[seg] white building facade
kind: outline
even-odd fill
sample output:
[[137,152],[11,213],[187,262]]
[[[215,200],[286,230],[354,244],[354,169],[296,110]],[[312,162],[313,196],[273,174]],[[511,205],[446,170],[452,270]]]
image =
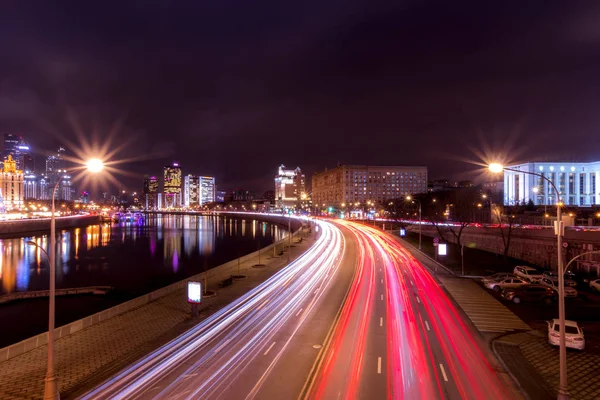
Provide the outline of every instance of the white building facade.
[[505,167],[516,171],[504,170],[504,205],[513,205],[526,203],[532,200],[535,205],[555,205],[558,200],[554,190],[549,182],[541,177],[529,174],[525,172],[540,174],[551,181],[559,192],[561,201],[567,206],[582,207],[589,207],[600,204],[600,161],[588,163],[546,162],[532,162]]
[[184,203],[186,207],[196,207],[200,205],[200,193],[199,176],[189,175],[185,176],[184,181]]
[[216,192],[215,181],[215,177],[201,176],[199,177],[200,193],[200,205],[202,206],[210,203],[214,203],[216,199],[215,196]]

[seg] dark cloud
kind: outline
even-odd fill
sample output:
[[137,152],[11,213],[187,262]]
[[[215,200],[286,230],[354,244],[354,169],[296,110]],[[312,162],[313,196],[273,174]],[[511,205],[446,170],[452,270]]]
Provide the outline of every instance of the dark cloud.
[[[4,2],[0,8],[0,131],[23,133],[39,149],[53,149],[63,140],[77,141],[77,133],[102,141],[118,120],[117,141],[134,138],[117,156],[138,161],[125,164],[129,173],[160,175],[163,164],[178,159],[187,173],[214,174],[223,187],[247,187],[261,191],[271,187],[271,178],[279,164],[303,167],[309,173],[341,163],[399,164],[429,165],[431,176],[461,176],[474,167],[456,159],[475,160],[482,147],[523,160],[552,158],[570,160],[597,160],[599,91],[597,73],[600,62],[600,30],[595,22],[600,9],[595,3],[529,2],[362,1],[358,0],[289,2],[232,0],[226,1],[159,1],[99,2],[64,1],[58,5],[34,1]],[[141,186],[138,178],[126,176],[123,184]],[[76,114],[80,127],[76,129],[68,115]]]

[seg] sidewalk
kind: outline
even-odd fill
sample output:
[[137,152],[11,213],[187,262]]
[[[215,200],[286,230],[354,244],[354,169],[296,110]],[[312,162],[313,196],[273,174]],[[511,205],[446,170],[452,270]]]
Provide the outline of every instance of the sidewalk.
[[[491,339],[491,348],[505,369],[518,384],[531,400],[555,399],[559,381],[559,362],[558,349],[547,344],[546,332],[533,330],[505,306],[470,279],[455,277],[447,271],[440,268],[439,263],[419,251],[408,242],[401,240],[407,250],[425,266],[433,272],[437,269],[440,273],[434,272],[437,278],[483,336]],[[600,355],[585,352],[567,351],[567,364],[569,389],[572,400],[600,399]]]
[[[283,256],[273,258],[273,251],[261,252],[261,263],[267,267],[259,268],[251,268],[258,260],[258,256],[240,264],[241,274],[246,275],[246,279],[235,281],[231,286],[217,290],[217,296],[203,299],[200,309],[200,318],[191,319],[191,311],[184,288],[145,305],[114,317],[57,340],[55,344],[55,366],[62,398],[72,398],[85,392],[141,357],[178,336],[211,314],[258,285],[287,265],[287,249]],[[47,346],[43,346],[0,363],[0,399],[42,399],[47,359]],[[314,244],[315,235],[313,232],[299,244],[295,238],[292,250],[292,261]],[[219,286],[216,280],[208,282],[208,290],[214,290]]]

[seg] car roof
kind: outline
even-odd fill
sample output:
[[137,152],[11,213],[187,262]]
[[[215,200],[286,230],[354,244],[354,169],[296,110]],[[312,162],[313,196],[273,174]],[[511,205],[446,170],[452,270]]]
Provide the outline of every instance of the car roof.
[[[578,325],[576,321],[569,320],[565,320],[565,326],[578,327]],[[554,320],[553,318],[553,323],[559,325],[560,325],[560,320],[556,318]]]

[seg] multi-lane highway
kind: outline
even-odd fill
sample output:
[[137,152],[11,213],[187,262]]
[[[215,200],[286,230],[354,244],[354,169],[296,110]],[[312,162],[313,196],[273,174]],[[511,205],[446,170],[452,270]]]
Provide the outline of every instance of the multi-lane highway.
[[326,222],[317,222],[319,238],[307,252],[271,278],[231,304],[202,322],[190,331],[147,356],[85,395],[85,399],[126,398],[205,399],[297,398],[319,352],[320,346],[344,298],[353,274],[354,244],[346,243],[339,229]]
[[318,399],[434,399],[439,398],[462,399],[511,399],[513,395],[490,362],[489,355],[474,329],[467,323],[443,290],[423,266],[414,259],[393,237],[373,228],[349,222],[340,222],[356,239],[359,255],[356,276],[333,334],[326,344],[324,357],[319,361],[318,372],[312,377],[306,397]]
[[355,223],[340,221],[334,223],[318,221],[319,237],[314,246],[299,258],[264,283],[202,322],[190,331],[144,358],[85,395],[85,399],[116,398],[214,399],[423,399],[509,399],[513,396],[490,363],[488,354],[478,336],[432,276],[392,237],[376,229]]

